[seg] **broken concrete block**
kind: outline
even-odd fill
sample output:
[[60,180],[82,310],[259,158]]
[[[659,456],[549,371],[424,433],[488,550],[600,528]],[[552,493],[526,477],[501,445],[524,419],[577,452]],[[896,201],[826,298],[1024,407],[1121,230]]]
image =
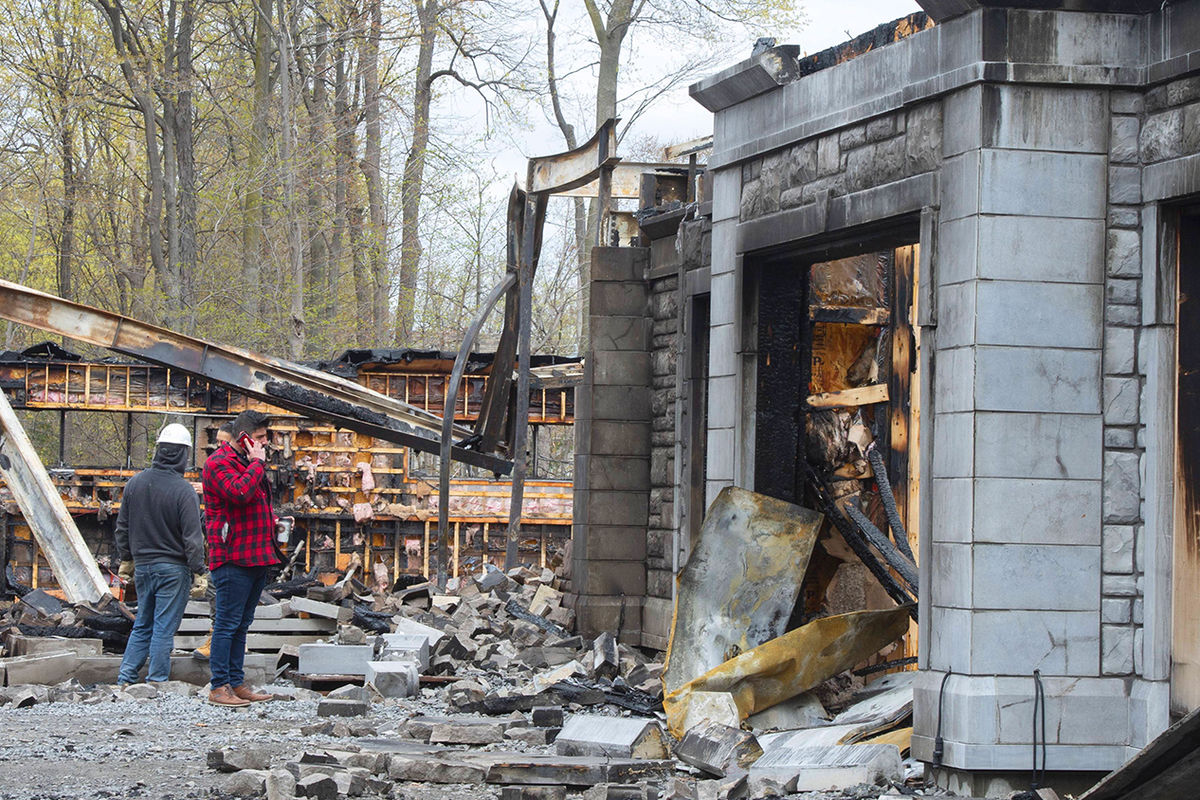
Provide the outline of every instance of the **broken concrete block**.
[[791,791],[798,792],[827,790],[834,787],[847,787],[859,784],[881,784],[891,781],[902,781],[904,773],[899,750],[895,745],[879,744],[859,744],[855,745],[835,745],[823,747],[790,747],[786,745],[773,746],[749,770],[750,776],[764,776],[787,782],[794,776],[798,781]]
[[739,727],[741,721],[735,700],[731,694],[726,692],[693,692],[685,696],[682,702],[682,723],[681,728],[685,731],[698,727],[706,722],[715,722],[732,727]]
[[383,697],[403,698],[415,696],[419,690],[419,675],[417,665],[414,661],[383,661],[381,662],[369,662],[366,666],[366,683]]
[[567,721],[554,743],[557,754],[569,756],[603,756],[615,758],[658,759],[666,758],[667,753],[662,731],[657,721],[652,719],[611,717],[596,715],[575,714]]
[[353,609],[347,607],[299,596],[288,599],[291,609],[294,613],[303,613],[318,617],[336,620],[343,623],[349,622],[353,616]]
[[500,800],[566,800],[566,786],[506,786],[501,789]]
[[594,677],[599,678],[611,679],[616,677],[620,668],[620,658],[616,639],[612,633],[604,632],[594,640],[591,654],[592,664],[592,673]]
[[427,640],[431,650],[435,647],[438,641],[446,635],[443,631],[417,621],[401,616],[397,616],[392,619],[396,634],[412,634],[424,636]]
[[531,711],[532,722],[535,726],[544,727],[556,727],[561,728],[564,720],[563,713],[563,709],[559,706],[534,706]]
[[581,800],[657,800],[658,796],[657,790],[650,788],[646,783],[630,784],[601,784],[590,788],[581,795]]
[[675,757],[716,777],[724,777],[734,768],[745,770],[763,754],[763,750],[754,735],[741,729],[714,722],[707,722],[690,730],[674,750]]
[[39,588],[28,592],[19,598],[19,602],[33,609],[46,616],[51,616],[63,612],[63,606],[62,602],[44,590]]
[[448,686],[446,693],[448,705],[455,709],[464,709],[482,701],[486,693],[485,688],[477,682],[469,680],[460,680]]
[[575,677],[586,677],[586,671],[578,661],[572,661],[563,665],[534,676],[532,682],[536,692],[541,692],[551,687],[556,683]]
[[600,757],[574,757],[554,755],[545,756],[514,753],[488,753],[489,763],[487,775],[488,783],[531,785],[562,785],[584,787],[605,783],[632,783],[644,780],[660,782],[672,776],[676,767],[673,760],[649,760],[615,759]]
[[504,737],[504,725],[499,723],[481,722],[473,720],[450,720],[433,725],[428,740],[430,744],[488,744],[502,741]]
[[481,574],[474,576],[475,584],[481,592],[490,592],[498,588],[502,588],[509,584],[510,579],[501,571],[490,564],[485,565]]
[[548,727],[511,727],[506,730],[504,735],[506,739],[521,742],[529,746],[542,746],[553,743],[561,729]]
[[370,695],[367,689],[362,686],[354,684],[345,684],[328,692],[326,699],[343,699],[356,700],[369,703]]
[[468,637],[461,632],[440,641],[436,648],[437,655],[448,656],[458,661],[470,660],[475,654],[478,648],[476,644]]
[[339,624],[337,631],[337,643],[340,645],[363,645],[367,643],[367,636],[364,630],[352,624]]
[[438,783],[482,783],[487,776],[488,768],[480,763],[474,763],[451,753],[439,754],[392,754],[389,759],[388,774],[393,780]]
[[159,691],[157,687],[145,683],[140,684],[133,684],[127,687],[125,691],[128,695],[138,700],[154,699],[159,696]]
[[746,720],[746,724],[753,730],[763,731],[770,730],[789,730],[816,727],[824,724],[831,718],[816,696],[809,691],[763,711],[750,715]]
[[25,685],[12,686],[0,693],[0,705],[7,704],[16,709],[26,708],[49,701],[49,690],[43,686]]
[[336,781],[328,775],[312,774],[296,782],[295,793],[297,797],[313,798],[315,800],[338,800],[338,787]]
[[235,746],[210,751],[207,755],[207,764],[210,769],[222,772],[235,772],[243,770],[266,770],[270,766],[266,753],[253,747]]
[[373,648],[369,645],[343,645],[316,643],[299,645],[299,672],[303,674],[347,675],[366,675],[366,666],[373,658]]
[[431,598],[431,603],[434,608],[448,613],[456,609],[461,602],[461,598],[451,595],[433,595]]
[[73,652],[80,657],[103,656],[103,640],[92,638],[69,638],[57,636],[29,636],[10,633],[7,638],[8,653],[13,656],[36,655],[50,653]]
[[317,708],[317,716],[322,717],[355,717],[367,715],[368,710],[368,704],[364,702],[355,700],[331,700],[327,699],[319,702]]
[[0,659],[0,672],[4,677],[4,682],[9,686],[28,684],[47,685],[54,685],[70,678],[75,671],[78,664],[78,657],[74,652],[60,651]]
[[388,633],[380,637],[384,643],[382,653],[385,657],[395,655],[402,656],[401,660],[409,658],[417,663],[420,670],[424,671],[429,667],[430,653],[430,644],[428,638],[422,634],[404,633]]
[[259,797],[263,794],[266,781],[269,774],[266,770],[243,770],[232,775],[225,783],[225,791],[229,794],[239,797]]
[[267,800],[291,800],[296,794],[296,779],[287,769],[275,768],[269,771],[265,780],[265,795]]

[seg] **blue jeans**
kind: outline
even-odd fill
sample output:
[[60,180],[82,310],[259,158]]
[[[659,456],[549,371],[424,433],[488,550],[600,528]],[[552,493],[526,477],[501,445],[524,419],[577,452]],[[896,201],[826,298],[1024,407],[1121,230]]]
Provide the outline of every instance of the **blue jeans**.
[[191,571],[186,565],[161,562],[135,566],[134,580],[138,593],[138,609],[136,619],[129,637],[118,675],[118,681],[122,683],[136,683],[141,667],[149,661],[147,680],[160,682],[170,679],[170,654],[173,648],[173,639],[183,617],[191,585]]
[[212,689],[227,685],[237,688],[244,682],[244,661],[247,631],[253,621],[255,608],[266,585],[267,567],[245,567],[232,564],[225,564],[211,571],[211,581],[215,591],[215,608],[213,618],[213,630],[209,664]]

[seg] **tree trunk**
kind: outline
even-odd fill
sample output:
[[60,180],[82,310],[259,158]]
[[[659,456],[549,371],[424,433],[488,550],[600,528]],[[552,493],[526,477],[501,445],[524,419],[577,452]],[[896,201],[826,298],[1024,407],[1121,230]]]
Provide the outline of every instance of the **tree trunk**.
[[196,224],[197,208],[193,121],[193,88],[194,76],[192,59],[195,18],[194,0],[183,0],[176,47],[178,92],[173,121],[178,169],[178,271],[180,278],[180,299],[183,311],[183,320],[186,332],[194,332],[196,327],[195,304],[195,283],[197,264],[197,243]]
[[328,65],[328,24],[322,19],[317,23],[311,88],[307,94],[306,142],[308,170],[306,179],[308,262],[309,270],[306,284],[310,295],[309,308],[314,311],[314,317],[323,326],[333,313],[333,282],[329,279],[328,250],[324,222],[324,183],[326,176],[325,140],[328,123],[327,97],[325,76]]
[[[354,115],[350,100],[352,88],[346,43],[349,30],[342,30],[335,41],[334,130],[334,164],[335,168],[334,203],[334,216],[330,246],[330,264],[334,285],[347,272],[345,255],[349,214],[350,177],[354,146]],[[345,26],[351,28],[352,9],[346,9]]]
[[363,103],[365,134],[365,146],[361,169],[365,179],[369,214],[368,259],[373,285],[372,317],[374,322],[373,329],[379,335],[388,328],[388,306],[389,284],[386,262],[386,224],[381,177],[381,146],[379,56],[382,21],[381,0],[369,0],[369,25],[361,57],[363,81]]
[[266,216],[261,187],[265,179],[265,158],[268,128],[271,58],[271,24],[272,8],[270,2],[255,2],[254,7],[254,41],[253,64],[254,79],[251,135],[247,153],[247,181],[243,204],[243,297],[246,305],[245,312],[253,317],[262,317],[266,289],[262,267],[265,258],[264,235]]
[[371,328],[370,314],[373,300],[371,280],[363,245],[363,216],[361,207],[354,206],[349,209],[348,221],[354,288],[355,288],[357,337],[356,341],[357,347],[367,347],[376,337],[376,333]]
[[279,36],[278,49],[280,61],[281,148],[284,182],[284,209],[287,220],[287,234],[289,274],[286,279],[290,292],[290,323],[287,328],[287,338],[290,357],[295,361],[303,358],[305,339],[303,246],[300,211],[297,199],[293,88],[291,18],[285,0],[279,0],[278,16],[279,22]]
[[437,29],[436,25],[441,9],[435,0],[417,0],[416,6],[420,28],[420,36],[414,92],[412,123],[412,143],[406,159],[401,189],[402,218],[399,296],[397,305],[395,335],[396,344],[403,347],[415,345],[414,306],[422,249],[419,239],[419,216],[424,172],[429,138],[432,62]]

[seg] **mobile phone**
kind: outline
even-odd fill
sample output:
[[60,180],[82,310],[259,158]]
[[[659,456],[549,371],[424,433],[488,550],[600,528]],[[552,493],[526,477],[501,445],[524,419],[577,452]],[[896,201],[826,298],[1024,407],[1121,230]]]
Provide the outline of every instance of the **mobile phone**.
[[255,445],[255,440],[247,433],[243,431],[239,434],[238,439],[239,444],[247,451]]

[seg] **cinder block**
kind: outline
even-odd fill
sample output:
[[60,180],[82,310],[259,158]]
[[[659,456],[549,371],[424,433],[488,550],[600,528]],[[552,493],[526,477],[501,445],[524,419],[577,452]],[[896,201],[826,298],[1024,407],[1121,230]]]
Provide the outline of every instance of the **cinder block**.
[[367,665],[373,658],[373,647],[369,645],[341,645],[317,643],[299,645],[299,672],[305,674],[366,675]]
[[413,697],[419,692],[419,680],[418,667],[416,661],[383,661],[367,663],[365,670],[366,683],[383,697]]

